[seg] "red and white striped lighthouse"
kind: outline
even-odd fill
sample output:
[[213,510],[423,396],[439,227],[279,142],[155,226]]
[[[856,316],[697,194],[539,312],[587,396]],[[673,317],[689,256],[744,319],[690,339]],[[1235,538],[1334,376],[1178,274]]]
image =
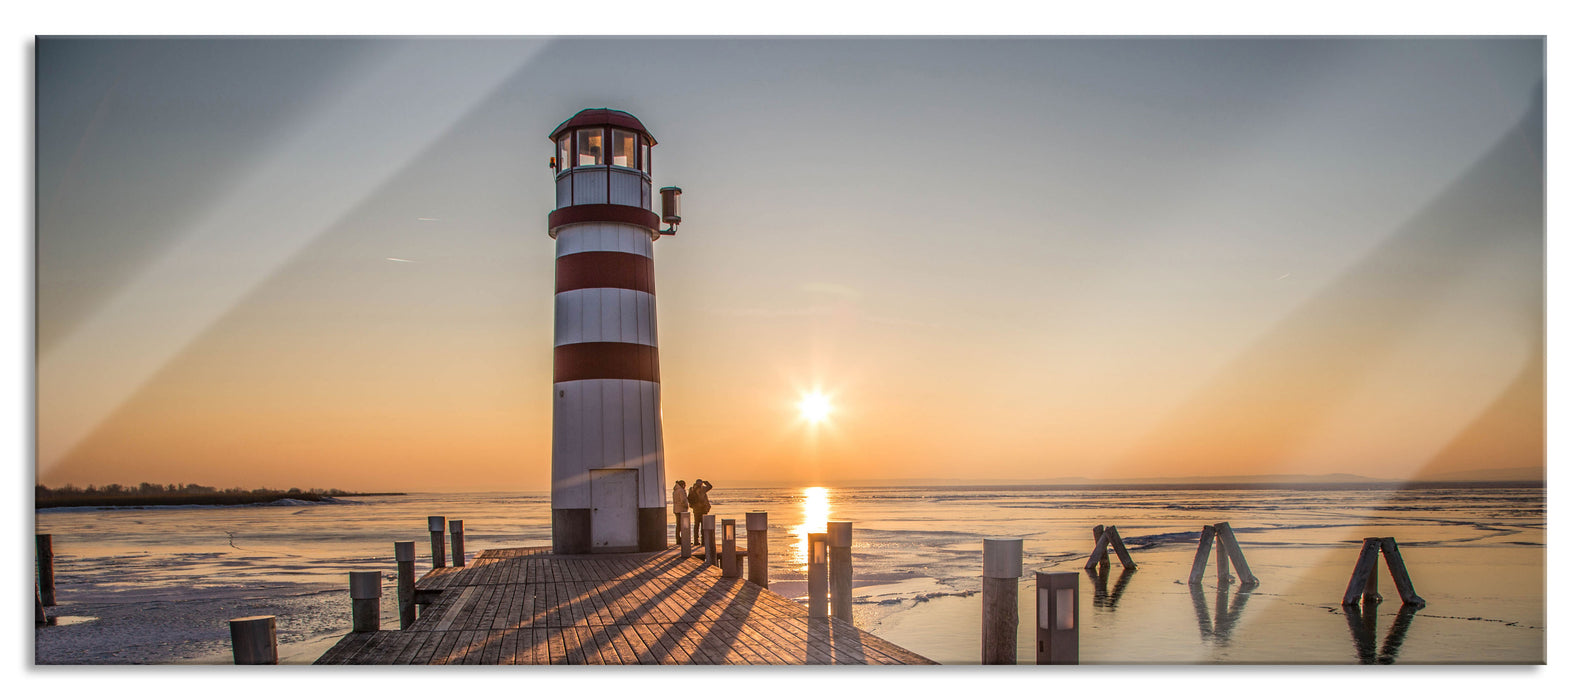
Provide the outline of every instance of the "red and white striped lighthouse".
[[[615,109],[584,109],[554,129],[550,136],[555,145],[556,209],[549,214],[549,234],[556,242],[556,281],[553,379],[554,403],[551,492],[553,551],[564,554],[624,551],[656,551],[667,547],[667,498],[661,422],[653,252],[653,241],[675,229],[660,230],[661,217],[652,212],[651,149],[657,142],[636,117]],[[666,223],[675,224],[674,202],[680,188],[662,189]]]

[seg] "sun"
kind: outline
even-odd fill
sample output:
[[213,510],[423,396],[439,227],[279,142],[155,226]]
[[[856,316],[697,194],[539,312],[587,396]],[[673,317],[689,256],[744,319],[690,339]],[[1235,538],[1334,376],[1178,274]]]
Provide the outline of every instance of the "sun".
[[828,417],[831,411],[830,398],[819,392],[815,391],[804,394],[802,399],[798,405],[801,416],[808,422],[815,424],[824,422]]

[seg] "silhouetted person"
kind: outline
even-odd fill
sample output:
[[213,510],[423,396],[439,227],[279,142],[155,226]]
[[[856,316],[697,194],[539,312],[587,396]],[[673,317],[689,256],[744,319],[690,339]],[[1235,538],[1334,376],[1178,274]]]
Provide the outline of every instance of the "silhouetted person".
[[700,542],[702,517],[710,511],[710,504],[707,494],[712,488],[712,484],[702,479],[697,479],[687,494],[687,502],[692,511],[693,523],[693,542]]
[[677,516],[676,521],[675,539],[678,547],[681,543],[682,524],[679,516],[688,512],[688,491],[684,480],[676,480],[673,487],[672,496],[673,513]]

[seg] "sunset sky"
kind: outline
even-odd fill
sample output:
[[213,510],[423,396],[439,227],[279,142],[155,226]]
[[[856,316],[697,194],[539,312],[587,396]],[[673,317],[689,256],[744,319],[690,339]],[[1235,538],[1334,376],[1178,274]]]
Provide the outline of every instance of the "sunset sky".
[[[655,134],[655,186],[683,186],[680,233],[655,244],[665,452],[670,479],[810,485],[886,479],[1040,480],[1334,473],[1405,479],[1467,470],[1544,467],[1544,42],[1540,39],[666,39],[524,40],[38,40],[37,45],[37,478],[46,485],[130,482],[419,491],[548,489],[555,249],[544,228],[554,197],[549,130],[585,106],[629,110]],[[829,416],[813,424],[799,410],[809,392],[828,396]]]

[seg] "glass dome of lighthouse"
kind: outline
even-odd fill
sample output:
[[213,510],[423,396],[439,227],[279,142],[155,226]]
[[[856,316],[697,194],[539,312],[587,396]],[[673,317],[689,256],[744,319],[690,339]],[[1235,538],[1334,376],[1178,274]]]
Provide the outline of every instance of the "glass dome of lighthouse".
[[651,148],[658,142],[635,116],[623,111],[604,108],[591,108],[582,110],[555,128],[549,136],[556,146],[552,162],[556,179],[556,208],[600,204],[622,205],[650,209],[652,205],[651,182]]

